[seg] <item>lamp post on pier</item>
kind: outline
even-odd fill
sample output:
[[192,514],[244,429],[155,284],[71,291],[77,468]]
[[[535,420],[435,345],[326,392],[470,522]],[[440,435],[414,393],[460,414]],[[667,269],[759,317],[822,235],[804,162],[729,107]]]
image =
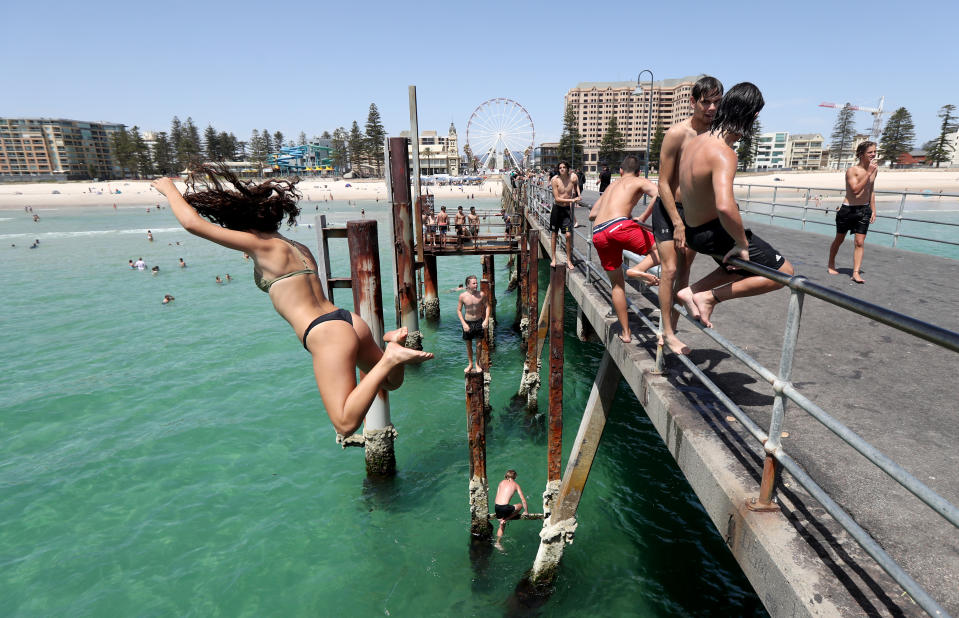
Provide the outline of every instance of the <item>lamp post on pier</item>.
[[654,78],[652,70],[644,69],[639,74],[637,78],[637,86],[633,94],[642,94],[643,90],[641,83],[641,78],[643,73],[649,73],[649,103],[645,155],[645,170],[644,177],[648,178],[649,174],[650,160],[651,132],[652,109],[653,95],[653,82]]

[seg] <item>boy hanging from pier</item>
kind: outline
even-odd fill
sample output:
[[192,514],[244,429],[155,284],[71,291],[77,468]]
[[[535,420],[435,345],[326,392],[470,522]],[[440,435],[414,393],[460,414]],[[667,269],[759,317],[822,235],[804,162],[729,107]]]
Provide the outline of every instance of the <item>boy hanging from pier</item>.
[[[628,344],[631,340],[631,332],[629,328],[624,276],[621,267],[623,263],[623,249],[647,256],[641,264],[627,271],[627,275],[641,279],[652,285],[658,285],[659,279],[645,271],[658,262],[654,250],[653,234],[639,225],[638,221],[645,221],[652,212],[652,202],[659,194],[653,183],[639,175],[640,164],[637,157],[630,155],[623,160],[620,170],[621,178],[610,185],[589,212],[589,220],[600,221],[593,228],[593,244],[612,284],[612,304],[621,326],[620,340]],[[644,194],[650,198],[650,204],[638,219],[631,218],[632,210]]]
[[473,348],[472,344],[473,340],[484,336],[490,318],[491,308],[486,294],[479,289],[478,281],[476,275],[470,275],[465,279],[466,291],[460,294],[458,301],[457,312],[463,331],[462,337],[466,344],[468,364],[463,373],[482,372],[483,368],[479,364],[478,360],[479,344],[477,344],[477,360],[474,364]]

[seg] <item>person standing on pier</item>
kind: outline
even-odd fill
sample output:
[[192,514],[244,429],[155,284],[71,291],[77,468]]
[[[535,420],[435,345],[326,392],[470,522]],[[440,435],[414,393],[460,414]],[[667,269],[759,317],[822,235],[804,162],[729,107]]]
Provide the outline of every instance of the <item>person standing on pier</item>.
[[446,239],[449,223],[449,216],[446,211],[446,206],[441,206],[440,212],[437,216],[437,228],[440,239],[441,245],[444,249],[446,244]]
[[856,148],[857,163],[848,169],[845,176],[846,196],[836,216],[836,235],[829,249],[827,272],[832,275],[839,274],[835,264],[835,257],[847,233],[854,233],[854,243],[852,281],[858,284],[865,284],[860,272],[864,251],[864,243],[869,225],[876,220],[876,211],[874,187],[879,167],[875,161],[877,148],[875,142],[865,140]]
[[[524,512],[528,512],[527,502],[519,484],[515,481],[517,474],[515,470],[511,469],[506,472],[503,480],[499,482],[494,502],[494,509],[495,515],[499,522],[499,527],[497,533],[497,546],[504,534],[506,522],[519,517]],[[515,493],[519,493],[521,504],[510,505],[510,501]]]
[[669,128],[663,139],[658,187],[659,198],[653,202],[652,225],[659,258],[662,262],[658,292],[662,319],[662,338],[658,345],[665,344],[674,354],[687,354],[690,350],[675,334],[679,314],[672,308],[675,292],[687,286],[691,264],[696,254],[686,247],[682,200],[678,176],[679,163],[684,145],[691,139],[709,130],[723,95],[723,84],[712,76],[703,76],[694,84],[690,99],[693,115]]
[[726,261],[734,257],[759,264],[789,275],[794,273],[792,265],[771,246],[744,227],[732,187],[739,160],[732,145],[751,132],[755,119],[765,104],[759,88],[745,81],[734,87],[723,96],[709,131],[690,140],[684,148],[679,165],[679,183],[684,202],[686,225],[686,243],[696,252],[713,256],[719,267],[696,283],[677,292],[677,297],[683,302],[692,318],[699,320],[705,327],[712,327],[710,316],[718,303],[734,299],[762,294],[781,288],[782,284],[760,276],[740,272]]
[[549,228],[551,232],[551,267],[557,267],[556,253],[557,235],[561,233],[565,234],[566,240],[567,268],[573,270],[572,258],[573,250],[571,228],[574,217],[573,210],[575,205],[579,200],[578,177],[570,173],[569,164],[563,160],[558,167],[558,174],[551,179],[551,184],[554,200],[554,204],[551,211]]
[[466,234],[466,217],[462,206],[458,206],[454,221],[458,248],[462,246],[463,239]]
[[602,195],[611,183],[611,174],[608,166],[604,166],[602,170],[599,175],[599,194]]
[[[220,245],[249,254],[254,262],[253,279],[258,288],[267,293],[274,308],[290,325],[310,357],[318,390],[329,418],[338,434],[349,436],[359,428],[380,389],[394,390],[402,384],[406,365],[422,363],[433,358],[432,354],[403,347],[408,334],[405,327],[384,334],[385,350],[381,350],[366,322],[359,315],[338,308],[325,297],[323,284],[317,274],[317,264],[308,247],[280,235],[279,229],[285,218],[291,227],[300,213],[296,181],[270,180],[260,183],[240,181],[226,166],[203,165],[188,178],[186,195],[181,194],[169,177],[158,178],[151,185],[167,198],[174,215],[186,231]],[[259,368],[265,382],[276,381],[277,368],[266,365]],[[357,382],[357,368],[366,374]]]
[[477,346],[477,359],[474,364],[472,340],[485,336],[485,331],[488,325],[491,311],[489,300],[484,292],[479,289],[478,281],[476,275],[470,275],[465,280],[466,290],[460,294],[458,301],[457,312],[463,331],[462,337],[466,344],[468,359],[468,365],[464,371],[465,374],[473,371],[480,372],[484,370],[478,363],[479,342]]
[[[652,254],[654,241],[653,235],[637,222],[647,220],[652,210],[652,203],[638,219],[631,218],[633,208],[644,194],[653,200],[658,195],[656,185],[639,175],[640,163],[635,155],[625,157],[620,168],[621,178],[612,184],[593,206],[589,214],[590,220],[600,221],[593,226],[593,244],[603,267],[609,277],[612,287],[611,294],[613,307],[621,326],[620,340],[625,344],[631,341],[623,272],[621,267],[623,262],[623,250],[628,250],[641,255]],[[627,271],[627,275],[643,279],[649,284],[655,285],[660,282],[656,277],[645,272],[655,262],[647,257],[643,264]]]
[[475,245],[477,236],[479,235],[479,229],[480,219],[476,211],[475,207],[470,207],[470,211],[467,217],[468,228],[470,236],[475,247]]

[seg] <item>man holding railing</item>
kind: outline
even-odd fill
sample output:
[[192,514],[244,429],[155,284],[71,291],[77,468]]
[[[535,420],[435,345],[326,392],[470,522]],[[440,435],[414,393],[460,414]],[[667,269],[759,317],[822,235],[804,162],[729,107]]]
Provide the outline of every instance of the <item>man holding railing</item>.
[[558,175],[554,176],[550,182],[554,199],[554,203],[551,210],[549,228],[551,232],[551,267],[557,267],[556,250],[557,237],[559,233],[565,234],[566,240],[567,268],[573,271],[573,245],[571,231],[572,224],[574,220],[573,206],[579,201],[579,193],[578,178],[575,174],[570,172],[569,164],[563,160],[558,167]]
[[879,165],[875,163],[877,149],[875,142],[865,140],[856,148],[857,163],[848,169],[845,176],[846,194],[842,205],[836,215],[836,235],[829,249],[827,272],[832,275],[839,274],[835,264],[835,257],[848,232],[854,234],[854,247],[852,281],[858,284],[865,284],[860,272],[864,251],[864,243],[868,227],[876,218],[876,211],[874,187]]
[[763,97],[755,85],[745,82],[736,85],[725,94],[718,108],[710,130],[690,140],[685,147],[679,165],[679,182],[684,201],[686,225],[685,235],[688,246],[697,252],[711,255],[720,266],[698,282],[677,292],[677,296],[684,304],[692,317],[711,328],[710,316],[718,303],[733,299],[763,294],[781,288],[781,284],[761,276],[742,272],[727,262],[733,258],[753,262],[790,275],[794,272],[791,264],[770,245],[744,228],[733,188],[738,161],[733,145],[752,130],[755,119],[764,105]]

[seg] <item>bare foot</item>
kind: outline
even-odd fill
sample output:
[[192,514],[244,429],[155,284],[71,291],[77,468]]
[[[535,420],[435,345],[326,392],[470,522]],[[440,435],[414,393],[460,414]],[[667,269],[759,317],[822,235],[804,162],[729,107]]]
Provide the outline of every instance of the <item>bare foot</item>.
[[836,270],[836,268],[832,266],[827,266],[827,273],[831,275],[836,275],[840,274],[838,270]]
[[630,332],[626,332],[618,335],[618,336],[623,343],[630,343],[631,341],[631,334]]
[[675,296],[683,303],[691,317],[696,320],[700,320],[700,311],[697,305],[693,301],[693,294],[690,287],[688,286],[676,292]]
[[551,260],[550,266],[553,268],[555,268],[557,264],[556,263],[554,259],[552,262]]
[[626,271],[626,276],[633,278],[641,279],[651,286],[658,286],[661,280],[656,276],[650,273],[631,268]]
[[706,328],[712,328],[712,324],[709,320],[710,316],[714,309],[716,304],[716,300],[711,289],[706,291],[697,293],[693,295],[693,302],[698,307],[700,314],[699,320]]
[[667,346],[674,354],[681,355],[687,355],[691,351],[689,347],[678,339],[673,333],[663,335]]
[[573,269],[574,271],[575,267],[570,260],[567,263],[567,269],[572,271]]
[[408,336],[408,328],[404,326],[388,332],[384,334],[383,339],[386,342],[394,342],[401,345],[404,345]]
[[854,282],[858,284],[863,284],[866,282],[856,273],[854,273],[851,278],[853,282]]
[[464,369],[464,373],[468,374],[469,373],[471,372],[472,368],[472,364],[470,364]]
[[409,364],[419,364],[431,359],[435,356],[431,353],[425,352],[404,347],[396,342],[391,341],[387,345],[383,358],[394,365]]

